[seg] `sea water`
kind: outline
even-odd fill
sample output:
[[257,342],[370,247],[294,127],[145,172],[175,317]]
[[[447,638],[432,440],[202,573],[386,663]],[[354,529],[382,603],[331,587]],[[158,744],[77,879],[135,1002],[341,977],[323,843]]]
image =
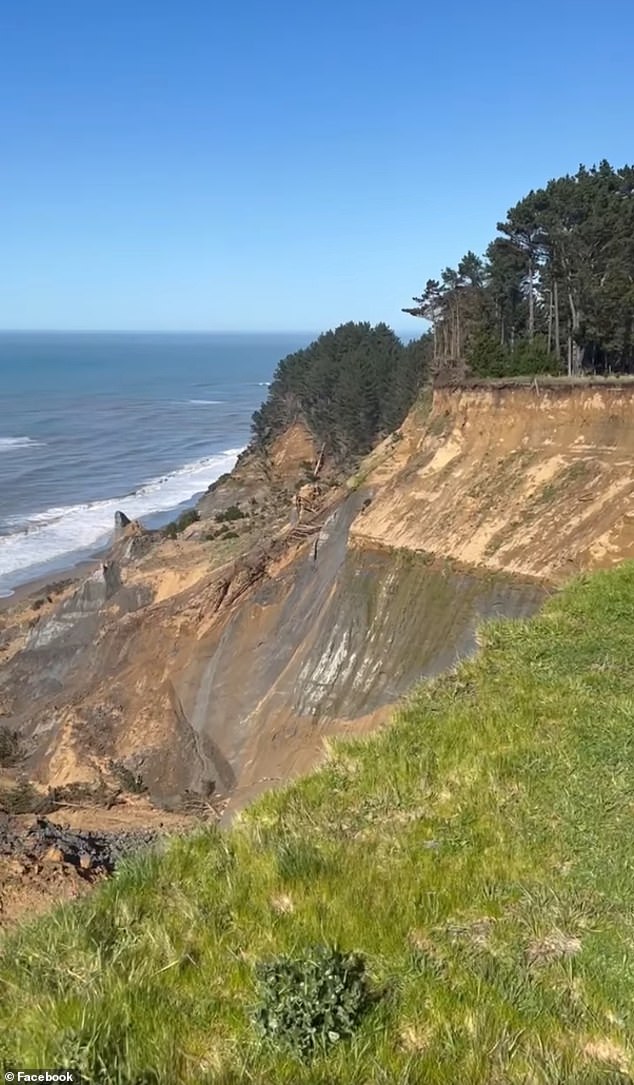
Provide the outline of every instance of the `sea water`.
[[239,452],[249,441],[251,413],[262,403],[277,360],[311,341],[311,333],[248,334],[0,333],[0,594],[8,595],[18,584],[65,569],[101,550],[111,540],[116,509],[155,528],[175,514],[192,503],[218,476],[232,468]]

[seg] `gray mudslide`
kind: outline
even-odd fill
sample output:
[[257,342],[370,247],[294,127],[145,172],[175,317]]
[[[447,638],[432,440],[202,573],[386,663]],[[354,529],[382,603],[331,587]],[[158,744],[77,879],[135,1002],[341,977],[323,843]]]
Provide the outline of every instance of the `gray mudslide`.
[[[315,762],[323,735],[336,730],[354,733],[356,721],[364,725],[392,705],[421,678],[437,674],[475,650],[477,627],[483,619],[500,616],[519,617],[531,614],[543,600],[543,590],[529,584],[430,567],[424,557],[409,553],[348,547],[348,529],[367,495],[359,491],[344,502],[324,525],[315,545],[312,541],[282,574],[259,587],[245,604],[233,611],[220,632],[204,639],[173,682],[181,707],[199,742],[199,752],[221,785],[230,765],[234,784],[250,793],[261,781],[280,779]],[[225,767],[219,772],[218,755]]]

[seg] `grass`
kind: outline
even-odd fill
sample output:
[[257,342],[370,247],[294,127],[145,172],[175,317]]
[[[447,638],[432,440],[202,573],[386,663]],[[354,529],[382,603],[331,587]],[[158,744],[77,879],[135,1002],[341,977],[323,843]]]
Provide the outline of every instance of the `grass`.
[[[634,563],[574,582],[530,622],[489,624],[482,630],[480,654],[448,676],[420,688],[388,729],[372,739],[333,744],[324,768],[299,783],[263,797],[229,834],[210,830],[176,841],[163,857],[149,855],[130,862],[95,894],[7,937],[0,955],[0,1051],[8,1064],[37,1067],[75,1064],[89,1081],[115,1085],[166,1084],[349,1085],[423,1083],[430,1085],[626,1085],[634,1068],[634,869],[631,844],[634,798]],[[363,954],[378,999],[352,1038],[307,1062],[264,1042],[251,1025],[257,962],[277,954],[297,954],[318,942]]]

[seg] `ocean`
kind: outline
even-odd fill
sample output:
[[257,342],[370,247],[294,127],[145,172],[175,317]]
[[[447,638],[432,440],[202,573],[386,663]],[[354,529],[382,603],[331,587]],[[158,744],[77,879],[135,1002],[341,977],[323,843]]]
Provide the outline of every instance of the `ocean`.
[[251,415],[265,397],[277,360],[311,341],[311,333],[248,334],[0,333],[0,595],[7,596],[20,584],[64,570],[100,551],[111,539],[116,509],[154,528],[190,504],[222,473],[231,469],[249,439]]

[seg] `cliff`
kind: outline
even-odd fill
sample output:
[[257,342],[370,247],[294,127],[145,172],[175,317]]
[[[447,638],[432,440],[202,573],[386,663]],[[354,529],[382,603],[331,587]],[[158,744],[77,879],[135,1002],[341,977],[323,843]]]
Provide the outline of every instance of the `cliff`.
[[549,381],[531,384],[494,382],[463,389],[437,389],[426,424],[413,411],[402,428],[402,440],[385,442],[366,463],[366,484],[377,488],[373,502],[357,518],[350,533],[355,541],[409,549],[449,557],[463,564],[560,583],[578,571],[610,566],[634,555],[634,384]]
[[[107,569],[45,602],[2,617],[0,707],[5,725],[19,733],[23,770],[40,788],[84,785],[96,789],[113,780],[114,765],[140,778],[154,800],[173,807],[186,795],[229,798],[233,810],[270,783],[307,770],[322,756],[324,738],[339,733],[361,733],[379,725],[418,679],[442,671],[473,650],[480,619],[493,615],[527,615],[539,605],[545,588],[579,570],[610,565],[634,553],[632,387],[552,384],[545,387],[503,385],[436,391],[431,405],[420,402],[398,432],[373,451],[346,486],[327,474],[307,483],[317,450],[299,425],[278,440],[266,458],[250,454],[200,502],[202,519],[175,540],[123,537],[116,545]],[[227,510],[239,508],[239,519],[226,522]]]

